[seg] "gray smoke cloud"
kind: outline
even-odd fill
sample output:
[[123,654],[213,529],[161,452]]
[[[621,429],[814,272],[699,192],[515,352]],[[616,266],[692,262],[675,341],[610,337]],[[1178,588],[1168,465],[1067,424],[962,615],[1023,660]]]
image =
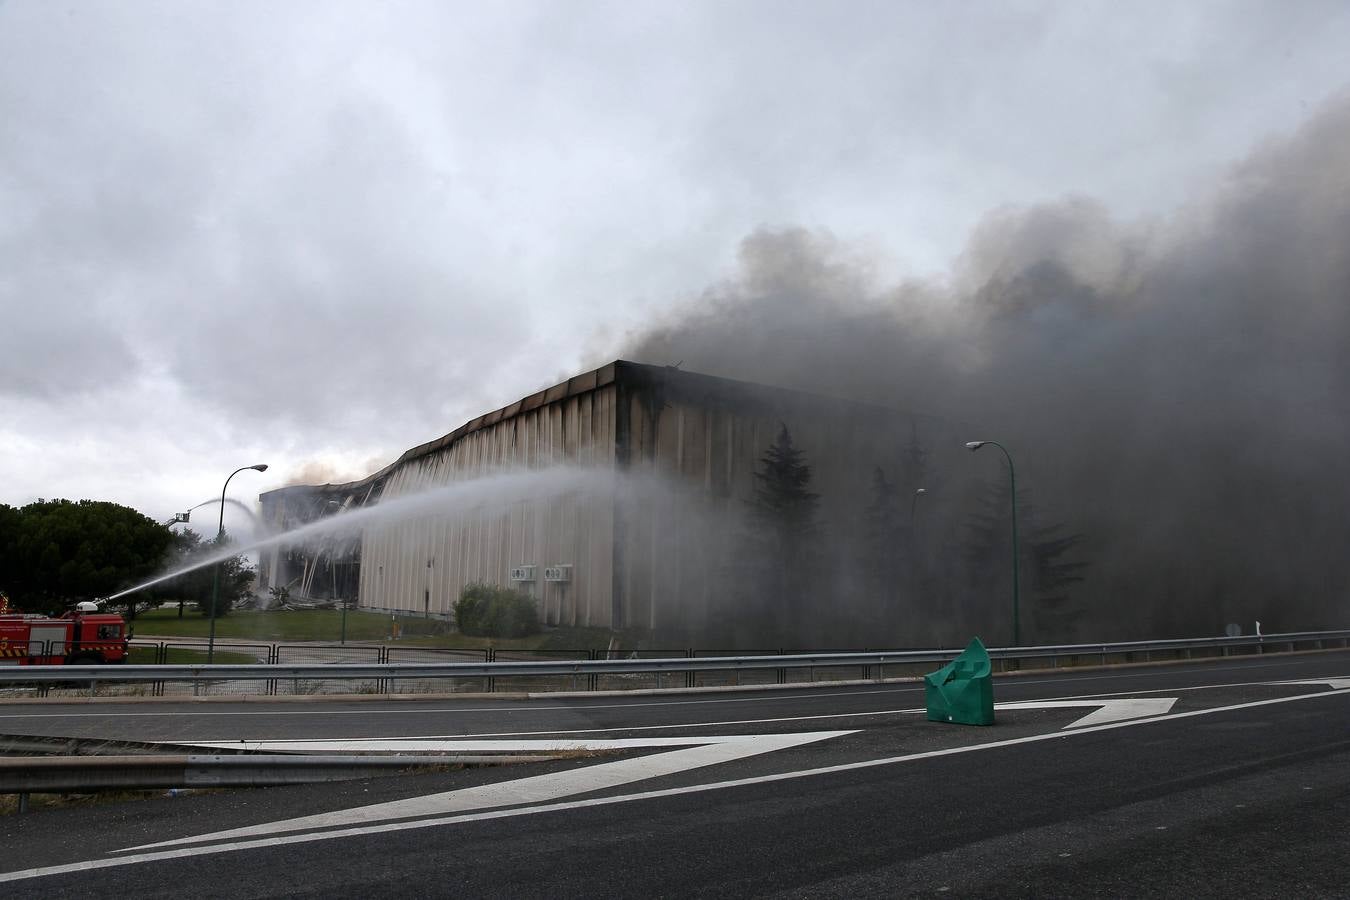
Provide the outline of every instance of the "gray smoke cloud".
[[[882,284],[869,257],[825,234],[799,228],[761,229],[743,240],[737,274],[691,301],[661,326],[630,337],[625,357],[851,398],[974,424],[968,439],[996,439],[1008,444],[1037,507],[1086,539],[1087,579],[1074,593],[1082,631],[1123,636],[1219,632],[1227,621],[1289,630],[1350,623],[1350,560],[1344,552],[1350,484],[1342,475],[1350,445],[1345,405],[1350,379],[1350,94],[1323,105],[1296,133],[1265,143],[1232,168],[1218,190],[1161,218],[1126,222],[1086,196],[991,212],[977,228],[949,275],[941,280]],[[998,476],[994,461],[955,445],[928,448],[949,473],[967,471],[971,482]],[[968,506],[948,509],[943,540],[959,543]]]

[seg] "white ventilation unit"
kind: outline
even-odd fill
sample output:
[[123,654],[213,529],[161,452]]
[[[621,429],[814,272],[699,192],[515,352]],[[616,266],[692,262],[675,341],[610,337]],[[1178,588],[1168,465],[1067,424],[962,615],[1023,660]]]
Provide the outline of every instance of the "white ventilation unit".
[[544,567],[544,582],[550,582],[565,583],[571,581],[572,566],[571,564]]
[[536,579],[536,566],[532,565],[523,565],[514,567],[510,571],[510,580],[514,582],[534,582]]

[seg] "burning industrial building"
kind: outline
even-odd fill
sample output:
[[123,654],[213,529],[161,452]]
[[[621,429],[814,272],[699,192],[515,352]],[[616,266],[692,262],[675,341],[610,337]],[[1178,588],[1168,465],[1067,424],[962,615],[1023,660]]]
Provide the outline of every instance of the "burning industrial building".
[[[357,507],[367,508],[461,483],[495,477],[500,488],[472,503],[447,499],[435,508],[368,522],[356,538],[326,538],[265,551],[260,568],[261,585],[312,597],[351,599],[360,609],[449,618],[462,589],[476,581],[513,586],[532,595],[545,624],[638,630],[662,638],[711,641],[734,645],[908,643],[941,637],[916,611],[924,581],[934,584],[934,558],[924,559],[914,520],[921,487],[942,483],[943,473],[924,448],[935,442],[956,447],[956,435],[938,419],[823,396],[618,360],[488,413],[435,440],[409,450],[389,466],[353,483],[289,486],[261,495],[263,519],[279,531]],[[531,473],[531,481],[511,488],[512,473]]]

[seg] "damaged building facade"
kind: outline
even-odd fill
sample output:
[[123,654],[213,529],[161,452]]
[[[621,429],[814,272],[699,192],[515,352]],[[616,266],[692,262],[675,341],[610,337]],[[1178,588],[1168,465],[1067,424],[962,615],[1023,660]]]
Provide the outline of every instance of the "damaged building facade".
[[818,494],[821,526],[842,547],[864,540],[862,529],[877,466],[894,469],[907,444],[922,432],[925,441],[946,440],[939,421],[866,405],[661,367],[618,360],[485,415],[436,440],[409,450],[389,466],[358,482],[291,486],[261,495],[262,518],[274,529],[286,530],[324,516],[510,472],[590,473],[594,477],[570,486],[562,473],[557,487],[460,509],[449,492],[443,509],[371,524],[347,543],[286,547],[264,554],[259,569],[262,587],[287,587],[293,593],[353,598],[361,609],[448,618],[464,586],[477,581],[514,586],[533,595],[544,623],[680,635],[707,634],[729,613],[723,574],[734,556],[759,461],[785,425],[812,470],[811,490]]

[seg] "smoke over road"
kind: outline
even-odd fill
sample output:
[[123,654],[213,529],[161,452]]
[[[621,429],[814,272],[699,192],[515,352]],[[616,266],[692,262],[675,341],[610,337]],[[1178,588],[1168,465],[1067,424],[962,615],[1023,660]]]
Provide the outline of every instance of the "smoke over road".
[[[1230,621],[1284,629],[1350,625],[1350,518],[1350,423],[1345,402],[1350,380],[1350,94],[1317,111],[1297,133],[1269,141],[1232,166],[1220,187],[1207,196],[1187,199],[1170,217],[1123,223],[1089,198],[1074,197],[1029,208],[996,210],[983,220],[946,280],[880,284],[866,255],[823,234],[796,228],[758,231],[744,240],[737,274],[676,311],[668,323],[631,338],[625,357],[724,376],[795,387],[978,424],[967,437],[1006,442],[1038,507],[1085,537],[1086,580],[1075,588],[1080,631],[1120,636],[1218,632]],[[971,481],[998,475],[992,455],[971,456],[959,445],[926,448],[951,471],[968,471]],[[949,511],[945,541],[960,541],[963,511]]]

